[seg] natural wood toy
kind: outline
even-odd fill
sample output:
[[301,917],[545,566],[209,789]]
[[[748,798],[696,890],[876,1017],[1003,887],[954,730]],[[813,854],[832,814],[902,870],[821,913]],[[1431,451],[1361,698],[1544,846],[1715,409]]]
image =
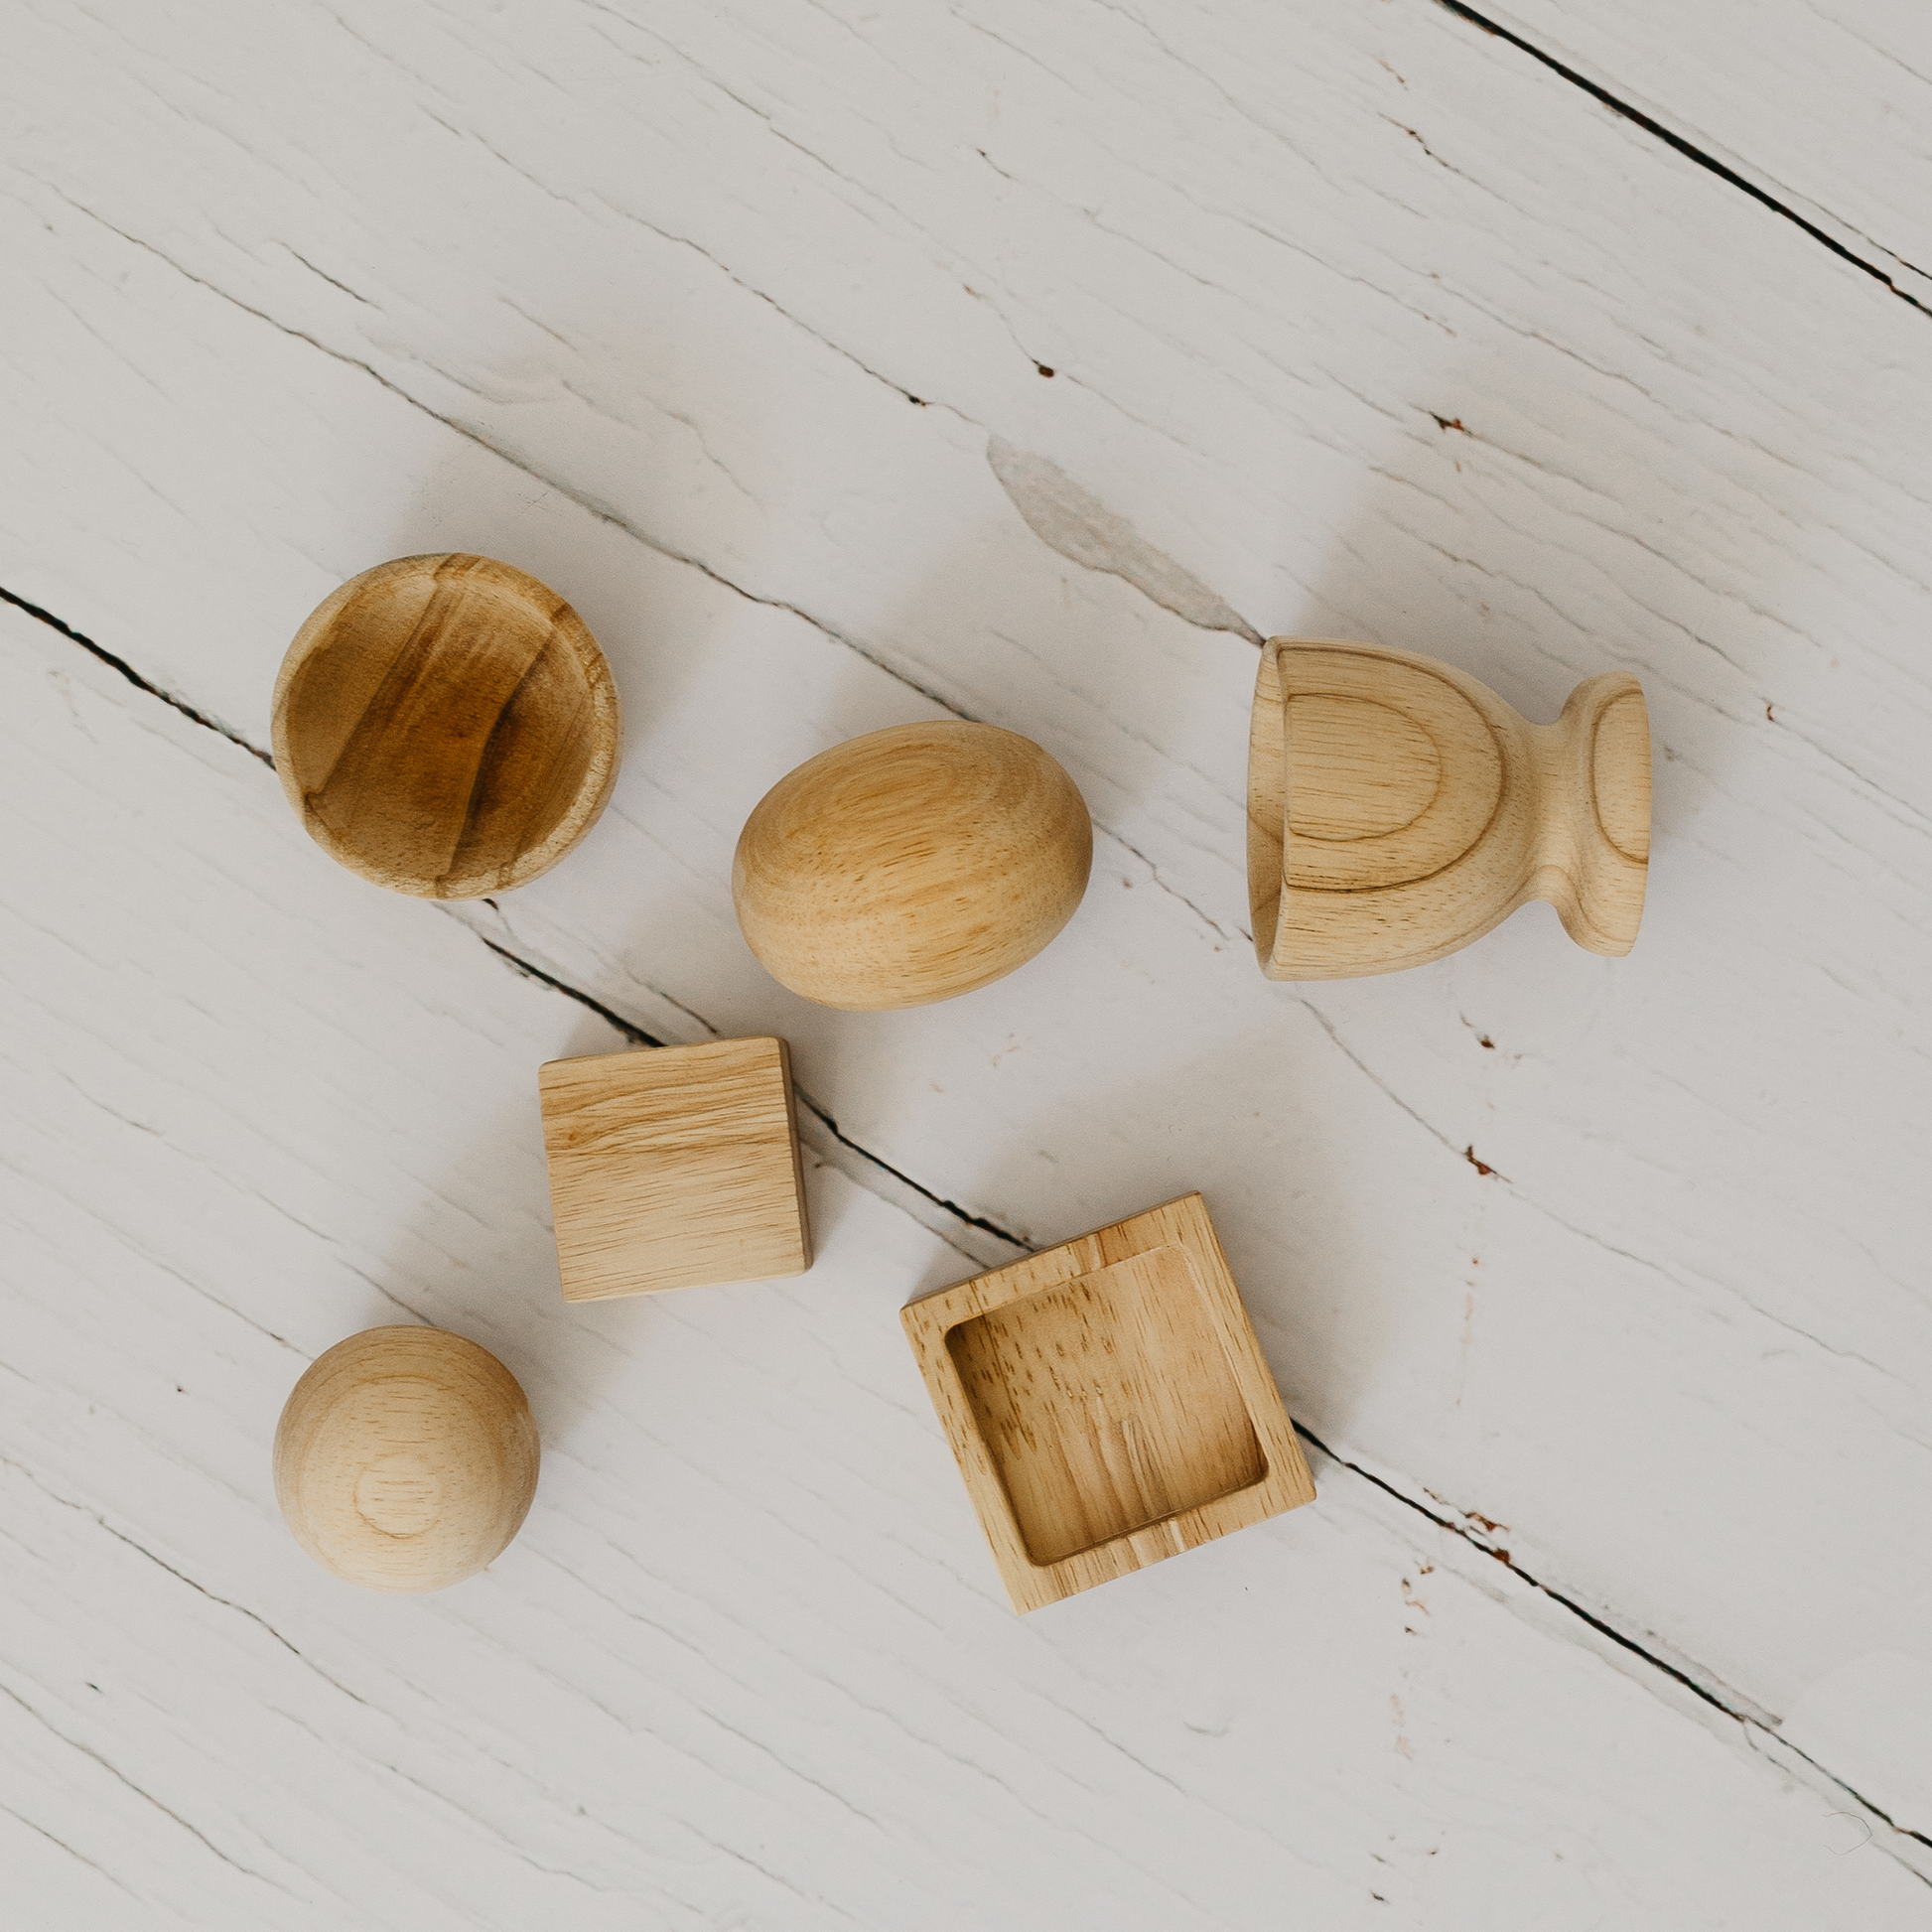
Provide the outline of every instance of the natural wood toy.
[[1018,1611],[1031,1610],[1311,1501],[1315,1490],[1199,1194],[1193,1193],[907,1306],[901,1317],[1009,1595]]
[[1599,674],[1575,688],[1554,726],[1533,725],[1477,680],[1428,657],[1362,643],[1277,638],[1265,644],[1253,704],[1249,767],[1249,882],[1255,945],[1265,975],[1278,980],[1373,975],[1427,963],[1470,943],[1532,897],[1551,900],[1571,938],[1595,954],[1624,955],[1634,942],[1642,912],[1649,847],[1651,754],[1642,688],[1628,673]]
[[563,1298],[578,1301],[800,1274],[811,1266],[811,1244],[794,1122],[788,1052],[784,1040],[765,1036],[550,1061],[540,1069],[539,1084]]
[[617,776],[621,739],[618,699],[607,661],[571,605],[533,578],[503,563],[471,554],[408,557],[378,566],[341,586],[302,625],[283,662],[272,702],[274,762],[286,794],[315,840],[336,860],[381,887],[432,898],[475,897],[522,885],[554,864],[585,835],[604,807]]
[[894,727],[851,740],[801,764],[769,791],[748,819],[737,848],[733,879],[738,920],[755,954],[779,983],[821,1005],[850,1010],[899,1009],[933,1003],[983,987],[1031,959],[1064,927],[1084,894],[1091,863],[1091,823],[1082,797],[1059,763],[1032,741],[994,726],[951,722]]
[[416,1592],[446,1588],[483,1569],[507,1546],[524,1520],[536,1488],[539,1440],[522,1388],[494,1356],[474,1342],[438,1328],[402,1325],[367,1329],[330,1348],[302,1375],[283,1410],[273,1446],[274,1479],[279,1505],[298,1543],[316,1561],[345,1581],[379,1591]]

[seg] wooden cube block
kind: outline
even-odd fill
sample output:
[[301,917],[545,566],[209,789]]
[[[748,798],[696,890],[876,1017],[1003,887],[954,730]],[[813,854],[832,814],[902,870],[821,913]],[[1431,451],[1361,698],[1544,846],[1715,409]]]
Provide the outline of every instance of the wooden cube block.
[[578,1301],[800,1274],[811,1264],[811,1246],[793,1117],[786,1042],[767,1036],[552,1061],[540,1068],[539,1085],[563,1298]]
[[1010,1597],[1018,1611],[1031,1610],[1313,1499],[1313,1483],[1199,1194],[1193,1193],[909,1305],[901,1317]]

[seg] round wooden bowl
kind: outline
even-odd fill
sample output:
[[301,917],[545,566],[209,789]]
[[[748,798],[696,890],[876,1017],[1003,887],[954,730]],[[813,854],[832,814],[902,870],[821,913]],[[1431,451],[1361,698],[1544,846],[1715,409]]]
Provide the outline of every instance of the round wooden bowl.
[[503,563],[464,553],[403,558],[376,567],[345,583],[303,623],[282,664],[273,700],[273,750],[283,789],[313,838],[338,862],[382,887],[434,899],[482,897],[522,885],[552,866],[586,834],[602,810],[617,776],[621,740],[618,699],[607,660],[570,605],[535,579]]
[[346,1582],[379,1591],[416,1592],[446,1588],[483,1569],[508,1545],[528,1512],[537,1480],[540,1442],[520,1385],[489,1351],[454,1333],[421,1326],[383,1326],[357,1333],[325,1352],[303,1375],[283,1408],[272,1455],[278,1504],[299,1545],[321,1565]]
[[971,722],[895,727],[851,740],[801,764],[768,792],[746,822],[734,860],[734,897],[741,927],[758,958],[780,983],[820,1005],[850,1010],[901,1009],[936,1002],[983,987],[1031,959],[1059,932],[1082,899],[1092,860],[1091,823],[1083,799],[1061,766],[1037,745],[1009,731]]

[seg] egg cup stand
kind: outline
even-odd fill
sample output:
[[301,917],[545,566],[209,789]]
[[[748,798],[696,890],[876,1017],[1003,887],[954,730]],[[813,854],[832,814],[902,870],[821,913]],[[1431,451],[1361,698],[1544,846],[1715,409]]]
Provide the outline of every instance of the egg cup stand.
[[1551,900],[1572,940],[1597,954],[1627,954],[1641,921],[1650,844],[1650,758],[1646,706],[1637,680],[1624,673],[1599,674],[1577,686],[1554,726],[1535,726],[1477,680],[1428,657],[1362,643],[1277,637],[1264,646],[1252,708],[1248,791],[1248,879],[1257,956],[1269,979],[1306,980],[1378,974],[1425,964],[1471,943],[1532,897]]

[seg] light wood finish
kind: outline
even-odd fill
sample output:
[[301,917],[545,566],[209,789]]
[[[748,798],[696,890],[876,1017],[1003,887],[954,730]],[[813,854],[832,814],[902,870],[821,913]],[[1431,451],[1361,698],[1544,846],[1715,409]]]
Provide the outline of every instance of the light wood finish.
[[378,566],[341,586],[303,624],[284,660],[274,694],[272,729],[276,767],[286,794],[315,840],[336,860],[381,887],[432,898],[477,897],[522,885],[554,864],[582,838],[602,811],[617,776],[621,733],[615,685],[598,643],[567,602],[526,573],[485,557],[446,554],[404,558]]
[[563,1298],[580,1301],[800,1274],[811,1266],[811,1243],[794,1120],[788,1050],[782,1038],[759,1037],[557,1060],[540,1068],[539,1085]]
[[489,1564],[512,1540],[530,1507],[538,1476],[539,1439],[521,1386],[490,1352],[459,1335],[424,1326],[384,1326],[362,1331],[327,1350],[300,1378],[284,1407],[273,1446],[274,1481],[282,1513],[301,1548],[336,1576],[366,1588],[399,1592],[433,1591],[461,1582]]
[[1639,683],[1625,672],[1597,675],[1575,688],[1554,726],[1535,726],[1477,680],[1428,657],[1363,643],[1278,638],[1265,644],[1253,704],[1249,768],[1249,879],[1255,944],[1265,975],[1276,980],[1371,975],[1423,964],[1465,946],[1533,897],[1551,900],[1575,942],[1597,954],[1627,954],[1641,921],[1649,852],[1650,762],[1647,713]]
[[902,1320],[1015,1609],[1029,1611],[1313,1499],[1308,1468],[1199,1194],[1191,1194],[909,1305]]
[[[772,1931],[1136,1932],[1926,1932],[1932,1849],[1873,1818],[1865,1850],[1829,1773],[1929,1837],[1932,1628],[1932,321],[1759,204],[1449,9],[1401,5],[1076,6],[706,7],[202,5],[10,8],[0,77],[22,152],[5,275],[6,585],[202,711],[252,734],[296,624],[341,577],[402,552],[480,544],[568,595],[611,658],[627,726],[619,789],[584,844],[477,926],[666,1039],[784,1032],[798,1082],[881,1162],[806,1176],[823,1256],[798,1280],[596,1307],[558,1305],[534,1091],[539,1061],[628,1044],[445,919],[321,860],[269,772],[49,626],[0,602],[4,1120],[0,1680],[2,1804],[0,1868],[17,1932],[113,1932],[141,1916],[211,1932],[607,1932],[740,1920]],[[1039,542],[949,406],[1044,454],[1239,604],[1275,632],[1368,638],[1449,658],[1543,723],[1591,670],[1632,669],[1655,700],[1657,899],[1627,960],[1564,956],[1545,905],[1437,965],[1364,984],[1276,984],[1207,921],[1244,926],[1245,716],[1258,657]],[[905,1342],[886,1321],[911,1294],[1018,1258],[959,1259],[884,1197],[985,1242],[890,1172],[1045,1244],[1200,1184],[1295,1419],[1744,1714],[1707,1728],[1681,1681],[1601,1632],[1304,1441],[1320,1504],[1028,1617],[1009,1615]],[[841,1014],[780,993],[729,919],[733,842],[769,783],[841,737],[927,715],[905,678],[1046,745],[1093,807],[1094,873],[1083,909],[1032,966],[970,997],[900,1014]],[[1468,0],[1882,264],[1925,302],[1932,263],[1932,7],[1833,0]],[[260,1509],[276,1413],[302,1368],[357,1324],[419,1318],[362,1297],[359,1268],[528,1375],[545,1466],[524,1534],[475,1583],[406,1604],[336,1587]],[[1532,1211],[1405,1119],[1380,1082],[1570,1225]],[[1836,176],[1879,157],[1889,202],[1849,207]]]
[[853,739],[803,763],[775,785],[756,807],[741,834],[734,863],[734,896],[744,935],[760,961],[784,986],[824,1006],[852,1010],[900,1009],[938,1002],[989,984],[1031,959],[1066,925],[1085,892],[1092,856],[1091,822],[1082,797],[1061,766],[1033,741],[993,726],[951,722],[898,726]]

